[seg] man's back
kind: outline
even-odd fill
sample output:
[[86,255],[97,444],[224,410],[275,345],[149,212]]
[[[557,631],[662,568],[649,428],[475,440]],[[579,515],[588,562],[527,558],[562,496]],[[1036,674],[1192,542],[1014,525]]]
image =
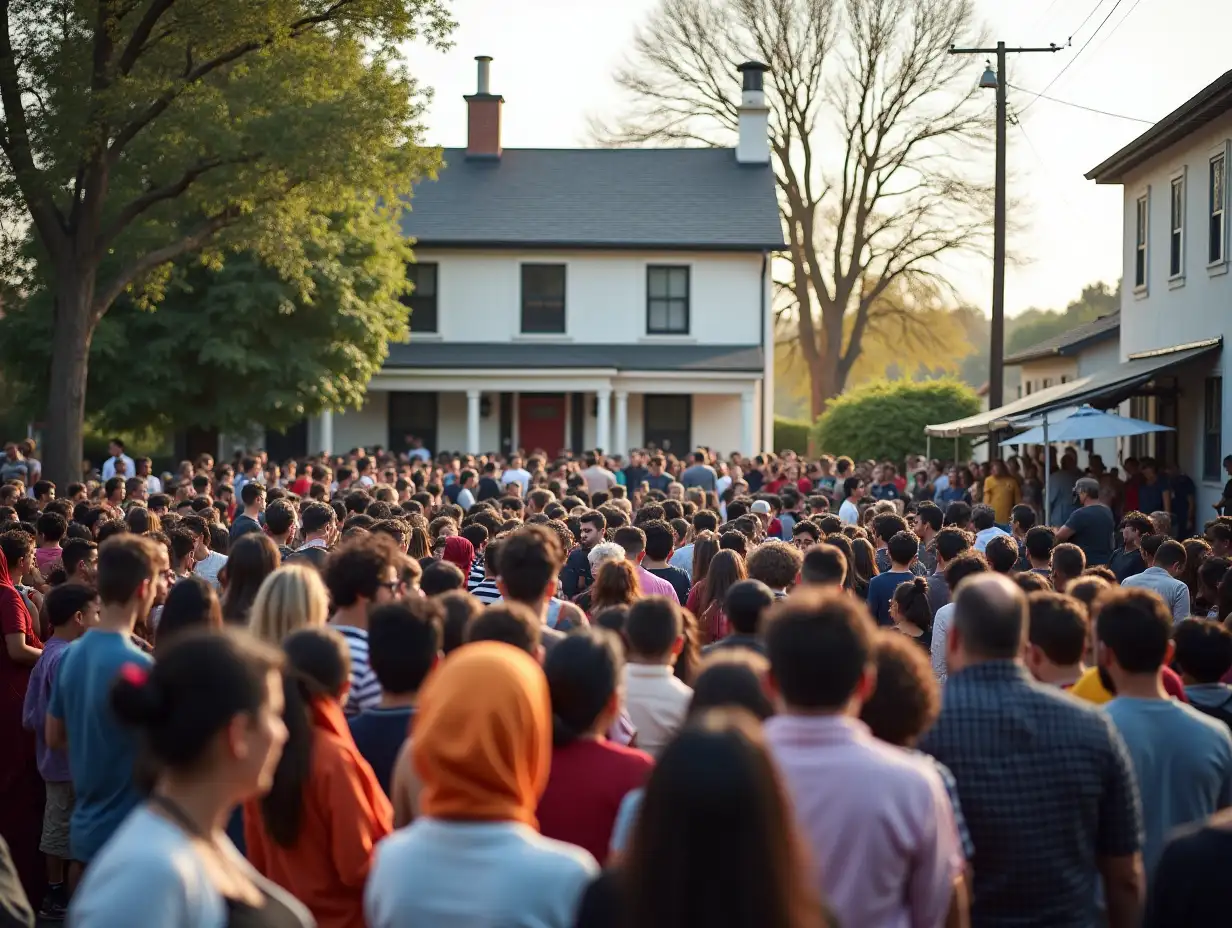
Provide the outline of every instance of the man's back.
[[1097,709],[1082,704],[1061,692],[1034,683],[1016,661],[990,661],[950,674],[944,693],[942,714],[919,746],[951,769],[958,783],[960,802],[975,846],[972,924],[995,926],[1036,925],[1049,928],[1085,928],[1096,923],[1097,858],[1131,856],[1140,849],[1141,814],[1129,754],[1109,719]]
[[715,491],[717,482],[717,475],[713,468],[705,464],[697,463],[682,471],[680,481],[685,488],[698,487],[706,491]]
[[805,717],[779,715],[767,721],[765,729],[770,748],[782,772],[799,824],[812,852],[813,881],[834,908],[842,925],[890,926],[942,925],[950,903],[953,884],[963,865],[952,808],[933,765],[874,739],[862,722],[839,716]]
[[1132,758],[1141,797],[1145,830],[1144,863],[1148,881],[1162,852],[1167,835],[1176,827],[1200,820],[1232,804],[1232,736],[1223,724],[1175,700],[1116,697],[1104,707],[1121,733]]
[[1176,623],[1182,622],[1189,617],[1191,604],[1188,586],[1161,567],[1153,566],[1137,574],[1128,577],[1122,581],[1122,587],[1147,589],[1156,593],[1168,607]]

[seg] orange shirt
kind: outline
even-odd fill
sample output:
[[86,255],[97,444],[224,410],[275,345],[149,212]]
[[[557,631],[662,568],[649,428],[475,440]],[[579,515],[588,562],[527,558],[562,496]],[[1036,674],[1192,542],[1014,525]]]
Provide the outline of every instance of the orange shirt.
[[340,705],[332,700],[316,700],[312,705],[314,732],[312,767],[303,795],[303,818],[298,839],[290,849],[280,846],[266,833],[258,799],[245,803],[244,818],[247,857],[259,872],[296,896],[311,910],[320,928],[364,928],[363,893],[375,845],[392,830],[392,808],[369,764],[356,749]]

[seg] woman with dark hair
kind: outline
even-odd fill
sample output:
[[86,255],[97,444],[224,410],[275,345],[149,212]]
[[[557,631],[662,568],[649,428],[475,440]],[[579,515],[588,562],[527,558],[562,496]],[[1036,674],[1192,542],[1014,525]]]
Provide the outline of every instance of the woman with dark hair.
[[877,576],[879,572],[876,563],[875,551],[872,544],[865,538],[857,537],[851,540],[852,558],[850,565],[853,577],[853,588],[857,596],[866,598],[869,584],[873,577]]
[[370,766],[356,747],[342,709],[350,678],[347,643],[335,629],[315,627],[296,630],[282,642],[288,665],[283,687],[288,740],[267,796],[247,802],[244,811],[247,854],[256,869],[294,894],[309,907],[321,928],[364,928],[363,891],[376,843],[392,831],[392,808]]
[[786,794],[755,719],[742,710],[712,710],[701,715],[664,749],[645,789],[629,852],[617,869],[608,870],[587,889],[575,921],[576,928],[715,928],[821,928],[829,924],[821,903],[806,875],[805,854]]
[[774,715],[774,707],[767,689],[769,662],[765,657],[747,648],[718,649],[707,655],[702,662],[693,684],[693,696],[689,708],[689,716],[693,717],[709,709],[738,707],[750,711],[760,722]]
[[418,561],[432,558],[431,542],[426,527],[412,522],[407,551],[409,557]]
[[593,615],[606,608],[613,606],[628,606],[642,597],[641,587],[633,565],[628,560],[612,560],[602,564],[590,589],[590,603],[588,614]]
[[200,628],[220,629],[223,625],[222,611],[217,595],[207,581],[195,574],[190,574],[173,585],[162,608],[161,615],[155,631],[155,654],[159,655],[181,634],[191,629]]
[[134,506],[125,514],[125,520],[131,532],[136,534],[145,535],[161,531],[161,521],[157,515],[151,512],[143,506]]
[[732,550],[724,549],[714,555],[704,580],[692,587],[685,607],[696,616],[700,630],[700,645],[708,644],[726,637],[730,630],[728,621],[723,611],[723,604],[728,592],[736,584],[748,578],[744,557]]
[[422,784],[418,815],[411,824],[380,843],[364,895],[368,928],[411,928],[446,925],[569,927],[580,897],[597,868],[591,855],[579,848],[541,836],[535,812],[548,780],[552,746],[552,706],[545,674],[531,656],[505,643],[486,641],[466,644],[430,674],[420,695],[410,756]]
[[22,710],[32,669],[41,656],[43,647],[30,610],[14,583],[35,564],[35,538],[23,531],[13,530],[0,535],[0,628],[3,632],[4,646],[0,659],[0,744],[4,745],[5,759],[0,766],[0,836],[8,842],[24,889],[34,908],[39,909],[45,887],[42,856],[38,852],[44,808],[44,785],[38,771],[35,736],[22,727]]
[[720,549],[719,539],[717,533],[710,531],[703,531],[696,536],[693,543],[693,555],[690,578],[694,586],[705,580],[710,566],[713,559]]
[[124,665],[113,687],[110,701],[117,718],[137,731],[150,768],[158,771],[150,798],[131,813],[91,863],[69,907],[68,924],[105,928],[135,925],[211,928],[222,925],[261,928],[309,928],[313,919],[297,900],[260,875],[229,842],[223,829],[233,807],[269,789],[287,732],[282,720],[283,691],[278,672],[281,654],[234,629],[225,633],[203,630],[183,633],[149,670],[135,664]]
[[[846,565],[843,588],[848,591],[855,591],[854,552],[851,539],[839,531],[826,536],[824,543],[837,548],[843,553]],[[867,596],[867,589],[863,595]]]
[[926,578],[916,577],[912,580],[898,584],[892,596],[890,607],[890,614],[896,630],[912,639],[926,651],[931,652],[933,613],[928,601],[928,588]]
[[1209,608],[1200,612],[1196,603],[1202,591],[1199,579],[1199,572],[1203,563],[1212,556],[1213,552],[1208,542],[1201,538],[1190,538],[1182,541],[1186,556],[1184,569],[1178,579],[1185,583],[1189,589],[1191,600],[1191,611],[1193,615],[1204,617]]
[[603,628],[580,628],[560,641],[548,654],[543,665],[553,709],[553,750],[549,781],[537,808],[541,834],[587,849],[599,862],[607,858],[614,822],[625,795],[642,786],[654,763],[646,753],[613,743],[605,737],[622,711],[618,684],[622,678],[624,661],[618,636]]
[[249,622],[249,613],[264,580],[281,566],[281,558],[277,546],[268,536],[258,533],[248,533],[237,539],[219,576],[224,591],[221,600],[223,618],[228,624],[245,625]]

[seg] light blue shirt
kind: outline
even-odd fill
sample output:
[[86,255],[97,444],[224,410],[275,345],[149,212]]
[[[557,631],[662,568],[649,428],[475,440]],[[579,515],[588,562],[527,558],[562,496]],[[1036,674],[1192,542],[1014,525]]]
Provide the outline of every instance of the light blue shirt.
[[409,826],[394,833],[378,844],[365,891],[365,914],[369,928],[482,928],[571,928],[582,894],[599,868],[592,856],[581,848],[544,837],[527,826],[513,822],[460,822],[420,817]]
[[678,567],[686,572],[692,581],[692,566],[694,550],[694,543],[689,543],[674,551],[669,562],[670,566]]
[[1173,615],[1174,624],[1178,624],[1190,617],[1191,607],[1188,585],[1174,577],[1164,568],[1152,566],[1141,573],[1126,578],[1121,585],[1126,588],[1139,588],[1151,590],[1161,597]]
[[1138,784],[1145,832],[1143,855],[1148,882],[1163,850],[1167,836],[1176,828],[1205,818],[1232,804],[1232,738],[1225,724],[1173,699],[1152,699],[1117,697],[1104,706],[1129,749]]

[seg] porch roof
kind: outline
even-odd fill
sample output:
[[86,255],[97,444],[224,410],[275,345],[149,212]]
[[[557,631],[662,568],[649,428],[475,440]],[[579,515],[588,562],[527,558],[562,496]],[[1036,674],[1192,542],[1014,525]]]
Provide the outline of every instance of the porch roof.
[[764,353],[760,346],[637,343],[623,344],[577,344],[565,341],[530,340],[523,342],[491,343],[465,343],[425,340],[390,345],[384,368],[389,371],[404,368],[458,369],[600,369],[622,371],[694,371],[763,373]]

